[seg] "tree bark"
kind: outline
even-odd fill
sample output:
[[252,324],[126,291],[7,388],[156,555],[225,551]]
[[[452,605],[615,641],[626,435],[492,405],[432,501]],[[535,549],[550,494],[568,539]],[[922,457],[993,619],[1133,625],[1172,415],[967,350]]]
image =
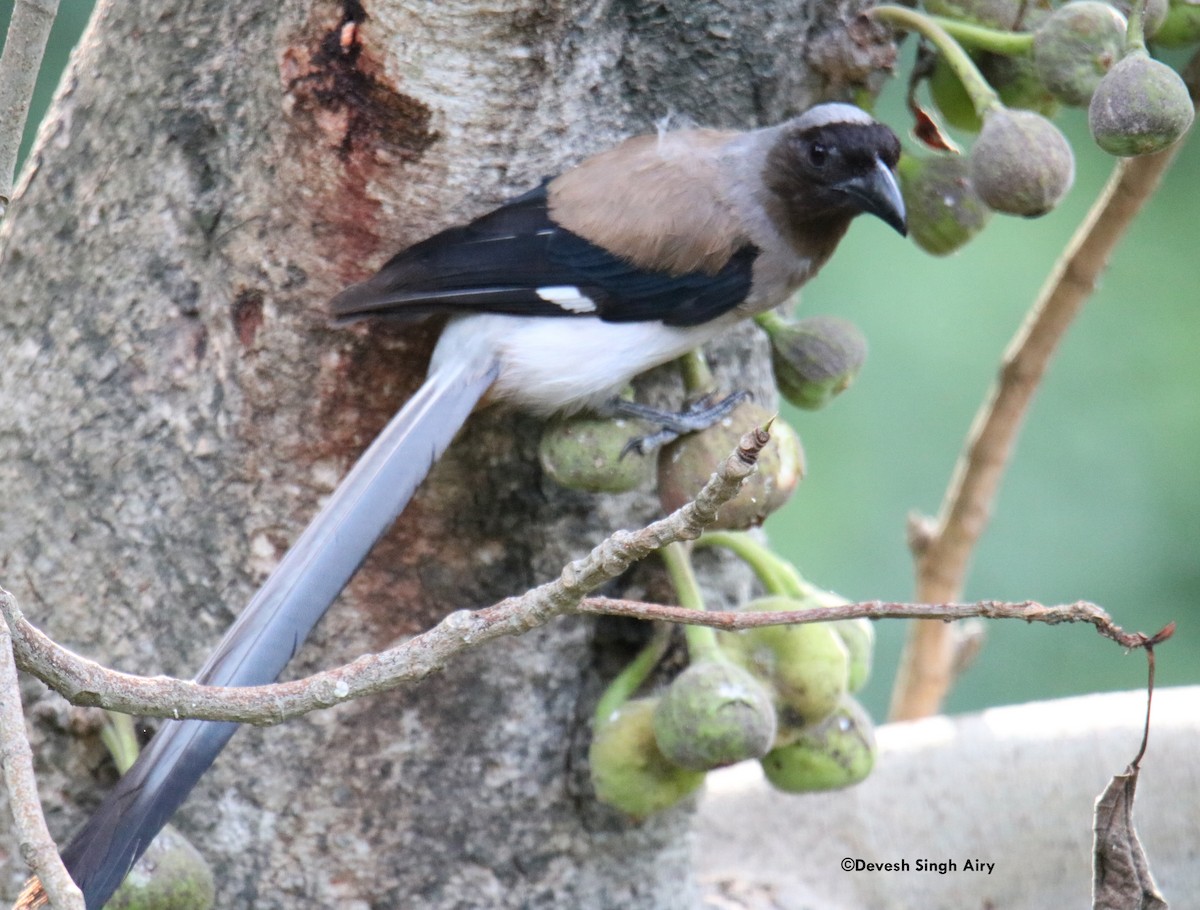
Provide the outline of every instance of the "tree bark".
[[[377,2],[309,0],[103,0],[63,82],[1,233],[0,416],[0,580],[59,641],[124,670],[189,676],[376,430],[420,382],[436,325],[330,327],[323,304],[339,288],[368,274],[398,248],[489,206],[670,113],[707,125],[747,127],[771,121],[875,79],[892,48],[846,24],[862,2],[459,0]],[[217,868],[219,907],[689,907],[685,811],[635,825],[592,803],[583,760],[592,705],[621,643],[581,619],[485,648],[416,690],[345,706],[274,729],[242,731],[182,811],[179,823]],[[536,467],[537,421],[487,411],[478,414],[296,660],[295,673],[334,664],[422,629],[452,609],[482,605],[546,579],[610,529],[654,517],[652,494],[589,497],[553,488]],[[35,693],[32,730],[54,834],[65,838],[112,779],[101,746],[52,697]],[[769,401],[769,374],[750,328],[714,353],[719,376]],[[6,840],[9,892],[26,873]],[[680,395],[667,370],[649,392]],[[728,591],[747,583],[736,573],[712,583]]]

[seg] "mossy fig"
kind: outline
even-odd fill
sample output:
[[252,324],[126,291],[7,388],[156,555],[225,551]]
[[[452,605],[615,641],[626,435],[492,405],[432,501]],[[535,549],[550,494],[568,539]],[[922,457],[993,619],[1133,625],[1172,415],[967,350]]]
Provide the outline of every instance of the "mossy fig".
[[938,155],[919,158],[906,154],[901,160],[899,168],[900,181],[908,216],[909,234],[918,246],[932,255],[946,255],[959,249],[983,229],[990,218],[991,211],[979,196],[971,182],[969,160],[961,155]]
[[649,428],[634,421],[577,416],[551,421],[545,428],[539,446],[539,460],[547,475],[561,486],[592,492],[626,492],[651,480],[655,461],[635,451],[625,451],[631,439],[649,432]]
[[773,371],[778,389],[785,399],[797,407],[811,410],[823,407],[851,385],[865,361],[867,348],[865,336],[854,324],[842,318],[830,316],[813,316],[794,322],[781,321],[769,324],[767,329],[771,343]]
[[717,424],[703,431],[686,436],[664,447],[658,456],[658,493],[664,512],[672,512],[693,499],[719,466],[737,447],[742,436],[755,427],[770,424],[771,441],[760,454],[756,471],[745,482],[735,498],[721,507],[713,529],[743,529],[758,525],[787,501],[804,475],[805,465],[803,448],[794,430],[783,421],[753,403],[744,402]]
[[978,54],[978,65],[981,73],[996,91],[1004,105],[1010,108],[1033,112],[1048,118],[1056,116],[1061,106],[1060,101],[1041,80],[1035,67],[1032,51],[1013,56],[1006,56],[990,53]]
[[792,793],[800,793],[844,788],[860,782],[868,776],[875,763],[876,751],[874,728],[869,716],[859,703],[847,696],[831,716],[816,728],[802,732],[800,736],[788,744],[775,749],[762,758],[761,765],[768,781],[779,790]]
[[704,773],[685,769],[668,761],[658,748],[653,731],[653,716],[658,700],[646,698],[625,702],[596,728],[589,750],[589,766],[593,787],[598,800],[636,819],[642,819],[675,805],[699,789],[704,780]]
[[171,824],[162,829],[130,871],[119,888],[105,905],[108,910],[210,910],[215,904],[214,876],[207,862],[195,847]]
[[771,747],[776,734],[776,717],[770,695],[750,673],[725,660],[707,660],[691,665],[678,676],[661,696],[653,716],[654,735],[661,753],[675,765],[695,771],[704,771],[763,756]]
[[985,203],[997,212],[1036,218],[1054,208],[1070,188],[1074,179],[1074,158],[1069,144],[1060,131],[1047,119],[1033,112],[997,107],[986,113],[983,127],[970,155],[970,176],[976,190]]
[[1168,66],[1151,58],[1144,51],[1134,51],[1118,62],[1101,81],[1092,98],[1088,113],[1089,126],[1096,144],[1109,154],[1126,157],[1147,154],[1163,150],[1178,141],[1188,130],[1194,117],[1194,109],[1186,85],[1180,76]]
[[1035,69],[1043,84],[1064,103],[1082,107],[1088,103],[1101,79],[1121,57],[1125,46],[1127,26],[1125,18],[1112,6],[1099,0],[1075,0],[1058,9],[1040,26],[1034,36],[1033,55]]
[[841,639],[847,650],[849,659],[847,678],[847,692],[852,693],[860,692],[869,680],[872,668],[875,643],[875,631],[874,624],[866,618],[835,621],[831,624]]

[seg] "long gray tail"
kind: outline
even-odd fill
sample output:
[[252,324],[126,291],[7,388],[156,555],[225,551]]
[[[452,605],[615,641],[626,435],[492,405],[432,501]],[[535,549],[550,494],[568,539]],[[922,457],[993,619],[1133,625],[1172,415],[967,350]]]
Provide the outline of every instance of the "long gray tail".
[[[274,681],[382,535],[408,503],[415,490],[495,379],[495,366],[458,363],[438,368],[373,442],[234,623],[197,676],[197,682],[226,686],[252,686]],[[88,910],[100,910],[157,833],[168,821],[237,729],[234,723],[186,720],[165,722],[144,751],[62,853],[65,865],[83,892]]]

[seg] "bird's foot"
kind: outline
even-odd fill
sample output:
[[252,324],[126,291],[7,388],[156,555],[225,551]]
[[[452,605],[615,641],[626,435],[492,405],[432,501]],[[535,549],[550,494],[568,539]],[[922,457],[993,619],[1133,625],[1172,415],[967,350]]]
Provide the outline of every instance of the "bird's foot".
[[715,393],[710,393],[688,404],[682,411],[674,412],[655,408],[625,399],[614,399],[609,403],[608,411],[612,416],[632,418],[658,425],[660,429],[653,433],[631,439],[622,450],[621,458],[635,451],[643,457],[684,435],[709,428],[727,416],[741,403],[750,397],[750,392],[742,390],[719,399]]

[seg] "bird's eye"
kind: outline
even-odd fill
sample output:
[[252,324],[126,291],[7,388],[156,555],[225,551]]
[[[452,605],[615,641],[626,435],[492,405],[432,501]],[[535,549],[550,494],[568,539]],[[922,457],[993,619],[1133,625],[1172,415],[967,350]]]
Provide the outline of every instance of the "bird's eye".
[[822,143],[813,143],[809,148],[809,159],[811,164],[815,167],[821,168],[825,165],[828,158],[828,149]]

